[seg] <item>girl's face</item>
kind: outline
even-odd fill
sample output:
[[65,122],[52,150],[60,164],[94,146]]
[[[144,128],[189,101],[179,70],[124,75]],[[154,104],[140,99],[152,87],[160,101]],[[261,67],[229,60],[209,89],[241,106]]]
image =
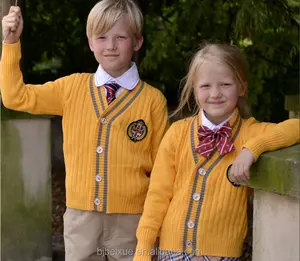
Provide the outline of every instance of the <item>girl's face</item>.
[[235,75],[233,73],[227,66],[219,62],[215,61],[205,61],[201,66],[197,75],[196,83],[195,88],[195,96],[198,103],[204,111],[206,116],[211,122],[215,124],[219,124],[225,120],[231,115],[235,108],[237,104],[239,96],[243,96],[245,92],[238,82]]

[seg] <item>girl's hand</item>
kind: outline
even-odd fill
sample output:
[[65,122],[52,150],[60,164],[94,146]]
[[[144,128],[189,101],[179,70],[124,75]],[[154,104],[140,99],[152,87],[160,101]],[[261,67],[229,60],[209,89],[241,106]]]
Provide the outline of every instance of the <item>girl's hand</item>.
[[23,20],[21,11],[20,7],[16,6],[11,6],[8,15],[4,16],[2,20],[2,31],[4,42],[10,44],[18,42],[20,38],[21,34],[23,30]]
[[244,148],[237,157],[232,165],[230,169],[230,175],[231,181],[238,184],[245,183],[250,179],[250,173],[249,171],[251,166],[254,161],[254,158],[252,154],[248,149]]

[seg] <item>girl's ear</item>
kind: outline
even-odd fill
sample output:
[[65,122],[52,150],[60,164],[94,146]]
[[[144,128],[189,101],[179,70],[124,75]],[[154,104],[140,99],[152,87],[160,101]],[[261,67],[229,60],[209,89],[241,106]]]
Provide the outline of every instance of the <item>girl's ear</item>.
[[239,95],[240,96],[244,96],[248,88],[248,82],[242,82],[244,83],[240,86]]

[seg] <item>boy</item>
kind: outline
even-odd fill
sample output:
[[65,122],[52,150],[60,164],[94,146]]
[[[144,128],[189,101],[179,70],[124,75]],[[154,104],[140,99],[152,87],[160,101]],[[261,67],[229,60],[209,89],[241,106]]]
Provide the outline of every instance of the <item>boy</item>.
[[135,234],[142,210],[148,187],[150,174],[159,144],[168,126],[166,100],[159,91],[140,80],[136,65],[131,60],[133,53],[141,48],[143,40],[141,33],[143,17],[133,0],[103,0],[95,5],[88,16],[87,27],[87,35],[90,48],[99,64],[96,74],[73,74],[42,85],[24,84],[19,65],[21,55],[19,39],[23,28],[23,22],[20,7],[11,7],[8,15],[3,18],[2,25],[4,38],[1,68],[1,87],[3,103],[7,108],[37,114],[51,114],[63,116],[64,152],[66,171],[66,199],[67,209],[64,215],[64,235],[66,254],[66,261],[103,260],[132,260],[136,245],[136,238]]

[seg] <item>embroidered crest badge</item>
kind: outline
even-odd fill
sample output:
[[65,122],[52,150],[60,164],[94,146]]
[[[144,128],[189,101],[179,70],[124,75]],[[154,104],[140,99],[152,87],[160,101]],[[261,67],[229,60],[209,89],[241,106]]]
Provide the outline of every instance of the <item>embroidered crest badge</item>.
[[140,141],[146,137],[148,130],[148,129],[144,121],[142,120],[137,120],[137,121],[130,123],[127,129],[127,134],[131,140],[135,142]]

